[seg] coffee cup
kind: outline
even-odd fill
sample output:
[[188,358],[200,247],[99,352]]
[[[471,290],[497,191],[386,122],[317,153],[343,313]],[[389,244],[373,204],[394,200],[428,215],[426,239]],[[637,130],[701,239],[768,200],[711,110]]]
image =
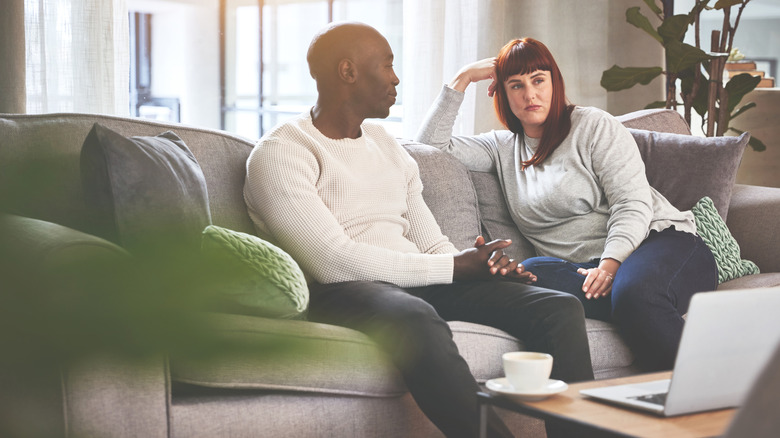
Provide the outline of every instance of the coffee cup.
[[521,352],[509,352],[502,355],[503,364],[506,378],[514,390],[522,392],[534,391],[542,389],[546,386],[552,369],[553,359],[551,355],[545,353],[520,351]]

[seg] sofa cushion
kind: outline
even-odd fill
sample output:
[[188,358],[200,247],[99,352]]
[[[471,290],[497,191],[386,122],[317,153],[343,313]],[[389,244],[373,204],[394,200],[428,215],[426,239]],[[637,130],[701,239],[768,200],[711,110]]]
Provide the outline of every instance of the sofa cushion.
[[[780,188],[774,187],[766,187],[736,184],[734,188],[729,210],[727,224],[731,233],[740,244],[741,255],[746,258],[755,262],[762,272],[780,272],[780,236],[777,232],[778,217],[780,219]],[[779,281],[776,285],[780,285]]]
[[504,239],[512,239],[512,244],[503,251],[511,257],[521,261],[537,255],[533,246],[520,232],[511,217],[497,175],[490,172],[479,172],[471,171],[470,175],[476,191],[483,226],[487,240]]
[[272,244],[252,235],[210,225],[203,232],[202,247],[201,252],[213,268],[223,272],[229,281],[219,284],[214,303],[217,309],[224,312],[268,317],[300,319],[304,317],[308,306],[309,296],[307,284],[303,273],[297,263],[284,251]]
[[400,140],[402,145],[416,161],[418,165],[423,186],[423,197],[434,216],[442,231],[458,249],[465,249],[473,247],[476,237],[481,234],[479,210],[475,191],[467,170],[464,165],[451,155],[430,146],[407,140]]
[[303,321],[274,319],[217,313],[205,315],[202,324],[215,334],[223,350],[214,356],[176,355],[171,358],[171,374],[174,381],[198,386],[216,388],[280,390],[329,394],[345,394],[378,397],[395,397],[403,395],[407,390],[398,370],[366,335],[351,329],[330,325]]
[[622,123],[627,128],[638,129],[677,134],[687,135],[691,134],[690,128],[681,114],[675,110],[669,109],[644,109],[616,116],[616,119]]
[[619,377],[634,374],[638,371],[634,364],[635,359],[633,354],[626,344],[615,325],[595,319],[586,319],[586,330],[589,342],[589,346],[595,379],[601,379]]
[[649,183],[670,201],[676,207],[681,210],[690,210],[702,197],[707,196],[712,199],[721,217],[726,218],[738,167],[750,137],[747,132],[737,137],[702,137],[664,133],[634,129],[629,129],[637,143],[646,168],[646,172]]
[[94,233],[123,246],[131,251],[151,250],[163,240],[168,244],[179,245],[186,250],[195,250],[199,249],[202,230],[211,223],[205,179],[198,163],[183,141],[171,131],[152,137],[125,137],[95,122],[84,143],[81,153],[81,168],[82,182],[88,207],[92,209],[96,222]]
[[772,287],[780,285],[780,273],[776,272],[771,272],[767,273],[762,273],[753,275],[749,275],[730,280],[720,284],[717,289],[720,290],[727,290],[746,289]]
[[449,324],[460,353],[469,365],[470,370],[478,382],[483,383],[488,380],[504,376],[502,358],[502,354],[506,352],[524,350],[524,344],[516,338],[501,330],[483,325],[459,321],[453,321]]
[[709,197],[704,197],[692,208],[697,232],[710,249],[717,263],[719,283],[738,278],[747,275],[760,273],[758,267],[751,261],[741,259],[740,249],[738,243],[732,236],[724,221],[718,214],[712,201]]

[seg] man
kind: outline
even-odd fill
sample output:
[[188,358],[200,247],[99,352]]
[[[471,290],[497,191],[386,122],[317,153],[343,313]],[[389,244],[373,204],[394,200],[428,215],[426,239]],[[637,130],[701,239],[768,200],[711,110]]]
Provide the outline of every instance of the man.
[[[399,81],[393,69],[393,53],[386,39],[373,28],[359,23],[332,24],[314,37],[306,57],[318,89],[318,99],[311,111],[275,128],[261,139],[248,159],[245,198],[256,228],[292,255],[311,279],[309,316],[312,320],[354,328],[368,334],[397,365],[419,407],[446,436],[476,436],[478,424],[476,395],[479,388],[453,341],[446,320],[468,321],[500,328],[523,340],[529,349],[552,353],[555,358],[553,376],[568,382],[593,378],[581,304],[572,296],[511,281],[495,281],[504,274],[526,282],[533,277],[500,251],[512,242],[502,240],[486,243],[480,236],[474,247],[459,252],[443,235],[422,198],[422,187],[416,163],[382,127],[364,122],[366,118],[385,118],[394,102]],[[491,421],[491,434],[511,436],[502,423]]]

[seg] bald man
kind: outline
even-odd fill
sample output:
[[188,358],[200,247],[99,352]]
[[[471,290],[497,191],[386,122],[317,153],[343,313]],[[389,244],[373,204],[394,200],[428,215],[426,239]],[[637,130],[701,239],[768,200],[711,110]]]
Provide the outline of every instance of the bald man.
[[[311,110],[280,125],[261,138],[249,157],[244,197],[259,234],[270,238],[295,258],[310,280],[310,320],[348,327],[364,332],[390,357],[401,372],[414,399],[431,421],[448,437],[476,437],[478,426],[476,393],[480,388],[459,353],[446,320],[460,320],[496,327],[522,339],[529,350],[548,352],[554,356],[553,378],[571,382],[593,378],[582,307],[574,296],[523,284],[534,278],[501,252],[512,242],[497,240],[486,244],[480,236],[473,247],[459,252],[442,232],[422,198],[422,185],[416,163],[382,126],[364,122],[369,118],[386,118],[396,99],[398,80],[393,68],[393,53],[386,39],[372,27],[359,23],[336,23],[316,34],[309,48],[307,60],[318,90],[318,100]],[[491,436],[513,436],[495,416],[489,426]]]

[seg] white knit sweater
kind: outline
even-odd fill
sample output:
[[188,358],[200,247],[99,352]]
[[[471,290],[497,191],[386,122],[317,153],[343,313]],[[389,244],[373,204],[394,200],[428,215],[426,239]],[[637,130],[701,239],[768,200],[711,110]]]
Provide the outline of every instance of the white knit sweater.
[[332,140],[315,129],[309,112],[279,126],[261,138],[248,159],[244,195],[250,215],[260,235],[270,239],[291,255],[311,278],[322,284],[355,280],[388,281],[403,287],[410,287],[453,282],[453,254],[458,251],[443,234],[422,197],[422,186],[416,162],[381,126],[363,123],[361,138]]

